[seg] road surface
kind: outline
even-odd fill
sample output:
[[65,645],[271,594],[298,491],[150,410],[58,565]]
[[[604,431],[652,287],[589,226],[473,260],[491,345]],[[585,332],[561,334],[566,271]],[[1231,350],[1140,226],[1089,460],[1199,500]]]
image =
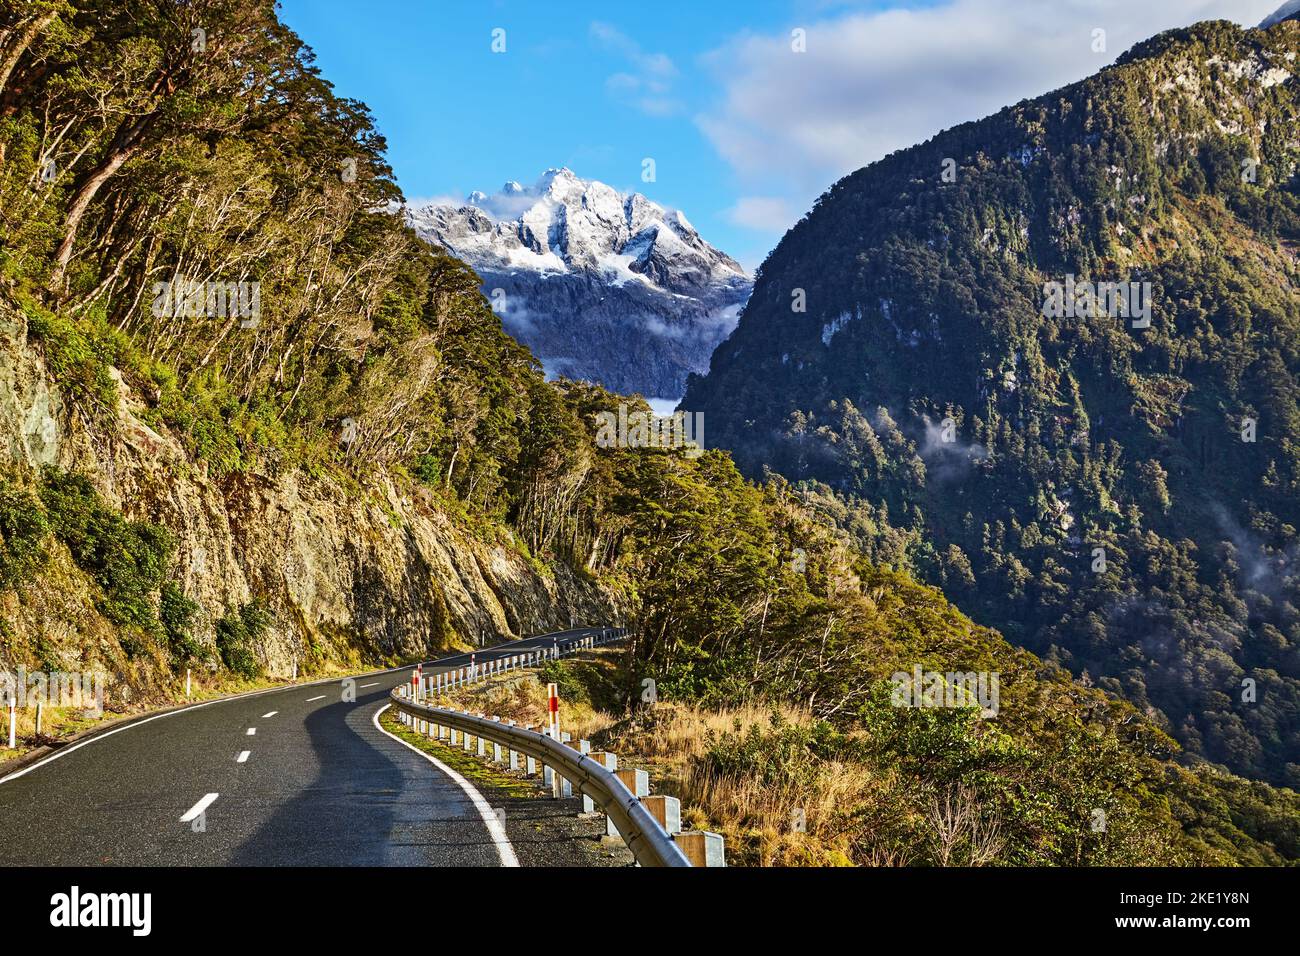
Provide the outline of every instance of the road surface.
[[[484,803],[426,757],[379,729],[376,718],[393,686],[410,680],[412,667],[356,678],[356,702],[343,702],[339,682],[297,686],[201,705],[144,721],[57,752],[55,757],[0,778],[0,865],[237,866],[309,865],[338,866],[501,866],[516,862],[508,839]],[[477,662],[594,633],[594,629],[577,629],[475,651]],[[468,655],[455,655],[424,664],[426,675],[469,663]]]

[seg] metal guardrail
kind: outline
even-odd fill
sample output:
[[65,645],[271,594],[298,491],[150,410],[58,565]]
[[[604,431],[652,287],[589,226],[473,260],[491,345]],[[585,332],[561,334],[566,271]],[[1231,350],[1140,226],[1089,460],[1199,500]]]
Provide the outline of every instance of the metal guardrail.
[[[394,707],[408,716],[501,745],[532,758],[570,782],[574,789],[592,798],[609,819],[639,864],[646,866],[690,867],[691,863],[672,837],[616,774],[595,759],[546,734],[483,715],[428,704],[417,698],[434,689],[423,682],[399,685],[389,695]],[[468,672],[460,667],[449,680],[438,682],[438,689],[449,689],[496,674],[621,639],[628,634],[624,628],[606,628],[596,634],[497,660],[506,666],[477,665]]]
[[404,685],[392,690],[391,699],[395,708],[417,718],[497,743],[524,754],[553,769],[572,784],[575,789],[591,797],[611,821],[641,866],[665,866],[684,867],[692,865],[667,832],[615,774],[590,757],[542,733],[483,716],[417,702],[408,697],[409,689]]

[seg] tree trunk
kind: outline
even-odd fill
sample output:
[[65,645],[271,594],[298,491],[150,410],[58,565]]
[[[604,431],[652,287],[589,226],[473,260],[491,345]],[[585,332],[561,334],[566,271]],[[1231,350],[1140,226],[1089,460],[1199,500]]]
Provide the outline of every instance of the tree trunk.
[[66,220],[64,237],[57,250],[54,270],[50,282],[51,291],[56,289],[62,282],[73,251],[80,223],[100,189],[136,151],[138,147],[133,146],[111,154],[91,173],[78,189],[69,208]]
[[35,19],[22,30],[12,48],[4,52],[3,58],[0,62],[0,90],[4,89],[12,73],[21,57],[44,29],[55,19],[55,11],[50,11]]

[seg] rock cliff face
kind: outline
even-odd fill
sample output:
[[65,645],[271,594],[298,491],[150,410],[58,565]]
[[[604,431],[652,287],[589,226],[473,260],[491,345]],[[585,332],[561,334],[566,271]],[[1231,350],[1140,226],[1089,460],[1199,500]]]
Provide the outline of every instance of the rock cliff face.
[[[560,568],[553,571],[527,559],[502,530],[497,541],[471,536],[453,525],[425,490],[383,473],[374,473],[361,488],[296,472],[279,476],[238,474],[216,481],[191,460],[173,435],[156,432],[137,416],[142,406],[122,383],[116,422],[91,424],[60,398],[49,377],[39,347],[29,342],[24,317],[0,303],[0,445],[9,474],[34,476],[44,465],[87,474],[102,497],[132,520],[146,520],[166,528],[176,540],[177,574],[185,595],[201,604],[195,636],[211,647],[216,620],[255,597],[264,600],[276,619],[256,652],[270,675],[288,675],[297,659],[305,670],[323,664],[375,664],[405,660],[453,646],[469,646],[569,625],[571,613],[584,622],[606,621],[613,615],[607,596]],[[63,552],[54,554],[40,581],[4,596],[5,640],[12,659],[51,669],[107,668],[140,691],[163,676],[147,662],[126,663],[111,626],[95,610],[96,587]]]

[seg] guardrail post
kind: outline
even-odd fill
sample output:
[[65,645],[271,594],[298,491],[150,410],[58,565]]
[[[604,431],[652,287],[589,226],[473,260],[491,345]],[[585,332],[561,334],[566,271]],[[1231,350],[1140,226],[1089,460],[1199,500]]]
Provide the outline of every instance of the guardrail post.
[[[537,772],[536,767],[536,762],[535,758],[529,755],[525,754],[525,775],[530,777],[535,776]],[[533,730],[532,725],[524,725],[524,730]]]
[[[498,764],[503,763],[502,750],[501,745],[495,741],[493,741],[493,761]],[[492,716],[492,721],[500,722],[499,716]]]
[[648,771],[637,768],[627,768],[614,771],[615,775],[621,780],[632,794],[638,798],[649,796],[650,792]]
[[[557,796],[562,799],[567,799],[573,796],[572,782],[567,778],[562,775],[558,775],[559,792]],[[561,731],[560,736],[560,742],[570,745],[571,735],[567,732]]]
[[642,803],[665,831],[671,835],[682,832],[681,817],[681,804],[678,798],[665,795],[655,795],[641,798]]
[[597,751],[588,753],[590,757],[606,769],[612,771],[617,771],[618,767],[617,756],[614,752]]
[[[589,740],[585,739],[580,739],[576,741],[568,741],[568,746],[576,750],[581,754],[588,755],[591,753],[591,745]],[[581,793],[583,807],[581,813],[588,814],[595,812],[595,805],[593,799],[585,793]]]
[[676,834],[674,840],[692,865],[698,867],[725,867],[724,839],[721,835],[706,831],[690,831]]

